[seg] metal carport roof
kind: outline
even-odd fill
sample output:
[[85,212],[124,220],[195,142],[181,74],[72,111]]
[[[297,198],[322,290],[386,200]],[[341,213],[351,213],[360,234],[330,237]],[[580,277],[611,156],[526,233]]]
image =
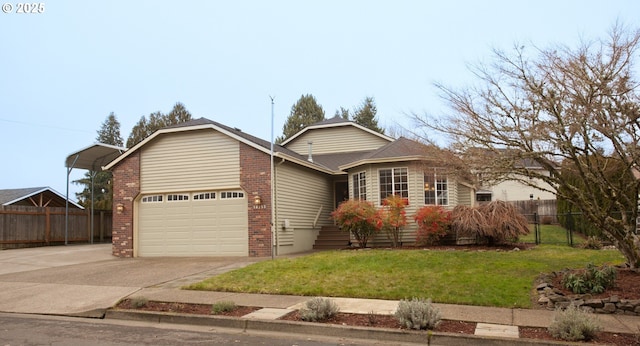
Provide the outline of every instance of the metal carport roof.
[[[65,161],[65,166],[67,169],[66,206],[65,217],[65,246],[68,242],[68,215],[69,193],[69,175],[74,168],[84,169],[91,171],[92,197],[93,199],[93,179],[96,173],[102,170],[102,167],[112,161],[126,151],[127,148],[101,143],[94,143],[94,144],[68,155]],[[91,208],[91,243],[93,243],[93,202]]]

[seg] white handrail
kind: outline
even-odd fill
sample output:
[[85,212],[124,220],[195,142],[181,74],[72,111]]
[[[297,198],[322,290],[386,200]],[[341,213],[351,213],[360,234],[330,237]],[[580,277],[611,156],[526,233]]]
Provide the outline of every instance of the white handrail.
[[323,205],[320,205],[320,207],[316,215],[315,219],[313,223],[313,228],[315,228],[317,224],[318,220],[323,209]]

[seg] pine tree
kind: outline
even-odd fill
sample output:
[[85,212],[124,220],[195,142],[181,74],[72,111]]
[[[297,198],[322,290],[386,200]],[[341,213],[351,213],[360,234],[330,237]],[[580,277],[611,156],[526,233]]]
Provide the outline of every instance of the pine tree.
[[371,130],[384,134],[384,130],[379,127],[376,117],[377,112],[377,108],[373,97],[365,97],[360,107],[355,110],[353,117],[354,122]]
[[324,120],[325,113],[321,105],[318,104],[314,96],[310,94],[302,95],[298,101],[292,106],[290,114],[283,128],[283,135],[275,140],[277,143],[281,143],[301,130],[305,127]]
[[178,102],[174,106],[171,112],[165,115],[159,111],[150,114],[148,119],[143,116],[133,128],[127,140],[127,147],[131,148],[158,130],[168,126],[190,121],[192,117],[190,113],[183,104]]
[[340,107],[340,109],[335,112],[334,116],[337,117],[341,117],[342,119],[349,120],[350,116],[349,109],[345,109],[344,107]]

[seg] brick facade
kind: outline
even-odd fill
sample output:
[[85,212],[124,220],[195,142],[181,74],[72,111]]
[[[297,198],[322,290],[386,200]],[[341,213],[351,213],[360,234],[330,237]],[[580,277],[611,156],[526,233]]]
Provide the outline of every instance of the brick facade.
[[[272,252],[271,213],[271,173],[270,156],[243,143],[240,143],[240,176],[241,186],[248,195],[248,228],[249,256],[256,257],[271,256]],[[259,195],[263,205],[258,206],[254,205],[254,197]]]
[[[243,143],[240,143],[240,176],[241,186],[247,195],[248,231],[248,238],[249,256],[256,257],[271,256],[272,250],[271,219],[271,204],[270,156]],[[129,156],[112,168],[114,189],[113,204],[112,253],[118,257],[133,257],[134,200],[140,192],[140,151],[130,154]],[[254,205],[255,196],[260,196],[262,204],[258,206]],[[121,214],[117,212],[117,204],[121,204],[124,208]]]
[[[112,169],[113,175],[113,184],[114,188],[113,195],[113,215],[112,238],[112,252],[114,256],[121,257],[133,257],[133,220],[134,200],[140,192],[140,152],[135,152],[130,155]],[[118,204],[122,205],[124,209],[121,213],[116,212]]]

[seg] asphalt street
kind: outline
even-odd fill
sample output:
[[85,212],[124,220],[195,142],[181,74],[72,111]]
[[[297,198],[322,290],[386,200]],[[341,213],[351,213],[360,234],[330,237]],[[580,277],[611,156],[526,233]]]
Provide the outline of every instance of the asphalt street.
[[245,332],[241,330],[202,326],[173,324],[163,324],[135,321],[107,320],[70,317],[12,314],[0,313],[0,343],[5,346],[30,345],[53,345],[57,346],[70,345],[114,346],[131,345],[228,345],[251,346],[258,345],[281,346],[321,346],[336,345],[353,346],[416,345],[408,343],[390,343],[386,341],[346,339],[328,336],[309,336],[297,334],[265,332]]

